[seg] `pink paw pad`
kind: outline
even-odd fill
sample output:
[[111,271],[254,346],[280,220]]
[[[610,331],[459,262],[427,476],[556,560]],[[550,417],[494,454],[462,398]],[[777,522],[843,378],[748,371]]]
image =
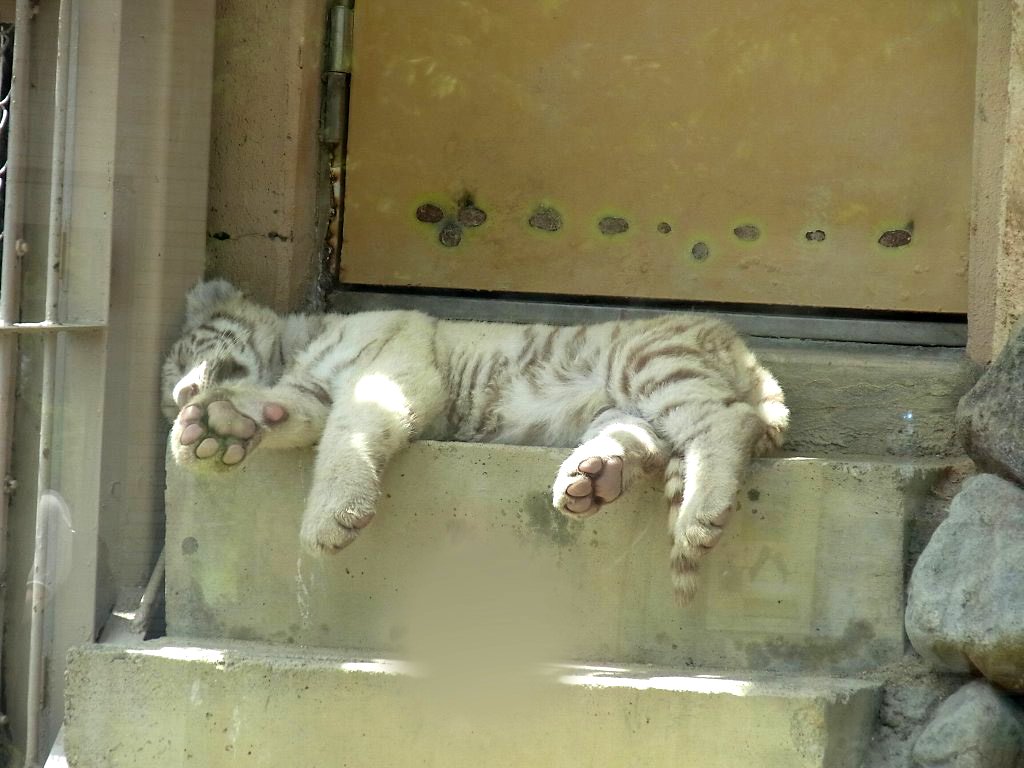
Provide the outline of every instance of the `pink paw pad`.
[[605,458],[595,456],[584,459],[577,466],[578,477],[565,488],[566,497],[563,503],[565,511],[577,515],[594,514],[602,505],[614,502],[623,492],[623,459],[617,455]]
[[286,409],[281,405],[277,403],[267,403],[263,408],[263,416],[266,421],[271,424],[275,424],[286,420],[288,416]]
[[[196,459],[206,460],[218,457],[222,464],[229,467],[239,464],[252,448],[259,429],[258,422],[238,411],[229,400],[216,400],[205,405],[193,404],[182,409],[178,420],[182,427],[178,437],[180,445],[191,448]],[[279,412],[273,412],[281,420],[287,416],[282,406],[276,406]],[[265,407],[264,411],[273,408],[272,404]]]

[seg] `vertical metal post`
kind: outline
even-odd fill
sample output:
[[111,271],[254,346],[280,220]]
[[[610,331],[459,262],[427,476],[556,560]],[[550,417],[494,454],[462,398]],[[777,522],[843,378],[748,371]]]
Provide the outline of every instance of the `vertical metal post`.
[[[6,102],[9,124],[7,161],[4,182],[6,186],[2,264],[0,271],[0,325],[10,325],[18,321],[21,272],[21,259],[27,249],[23,237],[24,221],[25,165],[28,131],[28,107],[31,0],[17,0],[11,85],[9,93],[0,95]],[[7,549],[9,504],[14,482],[9,476],[13,439],[15,376],[17,361],[17,336],[9,333],[0,333],[0,669],[3,669],[2,629],[5,625],[7,586]]]
[[[30,653],[28,677],[27,710],[26,768],[39,767],[40,728],[44,685],[43,677],[44,655],[43,649],[44,615],[46,598],[47,520],[44,500],[51,481],[51,456],[54,403],[54,387],[58,333],[50,332],[45,334],[43,342],[44,349],[37,485],[37,501],[35,527],[35,545],[32,571]],[[58,325],[60,274],[64,234],[63,229],[64,174],[67,126],[67,82],[70,56],[71,0],[61,0],[59,12],[55,85],[50,200],[49,234],[47,247],[45,325]]]

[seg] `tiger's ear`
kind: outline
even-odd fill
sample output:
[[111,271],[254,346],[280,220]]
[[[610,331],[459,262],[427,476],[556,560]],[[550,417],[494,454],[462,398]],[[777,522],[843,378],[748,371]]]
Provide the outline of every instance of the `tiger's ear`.
[[200,323],[218,308],[230,300],[242,298],[243,293],[223,278],[198,282],[188,293],[186,299],[186,325],[192,326]]

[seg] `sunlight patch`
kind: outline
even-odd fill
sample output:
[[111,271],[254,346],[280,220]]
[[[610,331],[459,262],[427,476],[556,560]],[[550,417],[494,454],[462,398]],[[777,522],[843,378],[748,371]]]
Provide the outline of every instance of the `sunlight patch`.
[[388,412],[407,419],[411,411],[409,402],[400,386],[387,376],[382,374],[371,374],[361,377],[355,387],[354,394],[356,402],[374,404]]
[[179,661],[196,662],[215,664],[222,664],[224,660],[224,652],[214,649],[191,647],[166,646],[161,648],[145,649],[127,649],[126,654],[135,655],[149,656]]
[[671,676],[634,677],[594,673],[581,675],[566,675],[559,678],[560,682],[571,685],[578,685],[587,687],[628,688],[636,690],[656,690],[744,696],[750,692],[752,684],[746,681],[705,676],[697,677]]

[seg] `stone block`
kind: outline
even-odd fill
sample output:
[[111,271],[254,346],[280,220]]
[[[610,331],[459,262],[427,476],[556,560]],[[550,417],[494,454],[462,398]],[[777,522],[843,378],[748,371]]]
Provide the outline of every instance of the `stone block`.
[[1014,704],[996,691],[987,682],[978,680],[963,686],[939,707],[932,720],[916,742],[913,752],[914,763],[922,768],[1015,768],[1022,753],[1024,733],[1019,714]]
[[1024,327],[1018,327],[1017,331],[1007,342],[996,360],[991,364],[971,390],[961,399],[957,412],[957,428],[967,453],[982,469],[1013,479],[1020,484],[1024,484]]
[[354,544],[335,556],[312,558],[299,549],[298,526],[311,475],[311,451],[258,452],[231,475],[203,476],[168,466],[168,625],[170,634],[370,649],[401,654],[429,637],[437,615],[464,629],[446,642],[485,633],[500,638],[506,634],[500,609],[520,615],[512,629],[530,627],[529,642],[544,648],[544,659],[605,659],[699,667],[847,673],[898,660],[903,654],[904,529],[908,510],[923,499],[940,465],[905,462],[845,462],[798,458],[757,461],[740,495],[740,505],[721,543],[702,565],[702,586],[694,603],[683,610],[675,604],[669,577],[665,502],[656,482],[640,482],[627,496],[588,520],[573,523],[551,509],[549,486],[565,452],[556,449],[427,442],[412,445],[388,469],[378,516]]
[[910,581],[906,622],[908,636],[915,649],[932,664],[958,673],[978,670],[995,683],[1017,692],[1024,691],[1024,582],[1020,565],[1024,562],[1024,490],[994,475],[980,475],[969,479],[953,501],[948,517],[936,530],[917,563]]

